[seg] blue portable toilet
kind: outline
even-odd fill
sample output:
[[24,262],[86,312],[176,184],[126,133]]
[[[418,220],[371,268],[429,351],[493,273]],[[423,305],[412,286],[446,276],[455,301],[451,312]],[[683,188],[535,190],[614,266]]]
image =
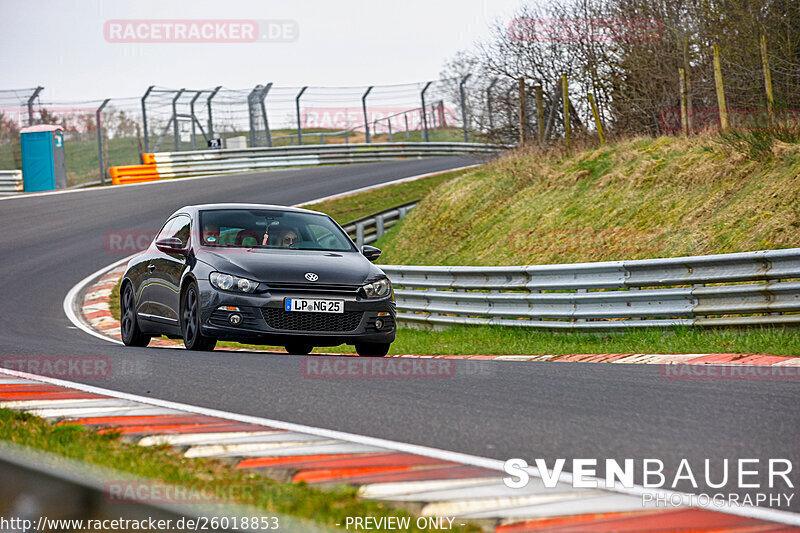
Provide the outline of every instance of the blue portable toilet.
[[64,148],[63,127],[55,125],[37,125],[25,128],[20,131],[21,141],[22,165],[24,188],[25,192],[44,191],[66,188],[66,174]]

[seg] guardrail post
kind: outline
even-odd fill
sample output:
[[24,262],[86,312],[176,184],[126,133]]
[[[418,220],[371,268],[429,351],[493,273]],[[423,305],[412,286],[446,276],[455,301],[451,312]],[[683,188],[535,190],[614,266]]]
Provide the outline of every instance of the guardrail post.
[[43,87],[39,86],[35,88],[33,93],[28,100],[27,103],[29,122],[29,126],[34,125],[33,112],[33,106],[34,100],[38,97],[40,93],[43,89]]
[[430,80],[424,87],[421,92],[421,99],[422,125],[424,133],[424,138],[425,142],[429,142],[429,137],[427,121],[426,112],[425,94],[428,89],[432,83]]
[[297,95],[295,99],[296,107],[297,129],[298,133],[297,135],[298,141],[298,145],[302,145],[302,129],[300,113],[300,99],[305,91],[307,90],[308,86],[304,86]]
[[180,144],[179,127],[177,113],[177,102],[184,92],[185,88],[180,89],[172,100],[173,128],[174,138],[174,142],[175,152],[180,151]]
[[468,137],[468,127],[466,109],[465,91],[464,86],[467,81],[471,76],[471,73],[464,76],[461,81],[459,85],[460,100],[461,106],[462,122],[464,137],[464,142],[469,142]]
[[358,223],[356,227],[356,232],[357,236],[356,239],[356,243],[359,248],[363,246],[364,242],[364,224],[362,223]]
[[214,138],[213,125],[212,104],[212,100],[217,94],[220,90],[222,86],[217,86],[211,93],[207,99],[208,126],[209,139]]
[[100,180],[101,184],[105,186],[105,165],[103,153],[103,140],[102,117],[102,111],[111,100],[106,98],[96,111],[97,138],[98,142],[98,152],[99,160]]
[[380,238],[384,233],[384,217],[383,215],[379,215],[377,216],[376,217],[376,233],[377,237],[375,238]]
[[146,91],[141,100],[142,114],[143,125],[144,147],[144,151],[149,153],[149,140],[148,125],[146,109],[146,101],[151,92],[155,86],[150,85]]
[[366,143],[371,143],[371,139],[370,135],[368,118],[366,101],[367,97],[370,93],[374,86],[369,86],[363,95],[361,99],[362,103],[362,107],[364,122],[366,141]]

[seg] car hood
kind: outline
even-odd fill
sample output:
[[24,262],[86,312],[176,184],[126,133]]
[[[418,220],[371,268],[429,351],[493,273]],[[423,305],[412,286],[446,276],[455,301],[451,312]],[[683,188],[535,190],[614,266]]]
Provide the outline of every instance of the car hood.
[[284,250],[234,249],[230,250],[205,251],[197,255],[198,259],[210,265],[215,270],[264,282],[295,283],[308,283],[304,274],[311,272],[318,276],[317,284],[336,284],[359,285],[369,279],[384,275],[382,271],[371,263],[360,253],[344,252]]

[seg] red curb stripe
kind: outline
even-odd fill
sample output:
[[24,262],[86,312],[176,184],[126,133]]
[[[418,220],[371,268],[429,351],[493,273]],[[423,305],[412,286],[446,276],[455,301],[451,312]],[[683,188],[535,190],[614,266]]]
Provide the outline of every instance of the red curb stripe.
[[340,469],[355,468],[405,466],[417,467],[422,466],[435,466],[439,467],[452,466],[460,466],[460,463],[451,462],[433,458],[399,452],[395,453],[374,454],[357,456],[347,456],[339,458],[308,461],[301,465],[297,465],[298,469],[304,471],[322,469]]
[[202,433],[212,433],[235,432],[275,430],[273,428],[262,426],[258,426],[242,423],[232,423],[228,424],[183,426],[173,429],[166,429],[162,426],[155,426],[150,430],[139,429],[138,431],[131,427],[125,428],[123,433],[129,435],[164,435]]
[[319,483],[335,481],[343,481],[351,478],[395,473],[400,472],[406,472],[412,470],[413,466],[383,466],[381,467],[347,468],[331,469],[303,470],[292,477],[292,482],[299,482],[304,481],[308,483]]
[[451,467],[424,469],[376,475],[345,477],[339,479],[342,483],[359,484],[363,484],[404,481],[416,481],[461,479],[479,477],[496,477],[502,475],[502,472],[488,470],[476,467],[462,466],[464,467]]
[[57,424],[78,424],[86,426],[104,426],[123,427],[141,425],[147,425],[158,426],[179,423],[191,424],[206,423],[213,423],[218,424],[228,422],[223,419],[209,417],[201,415],[143,415],[139,416],[109,416],[87,417],[75,419],[60,422]]
[[31,392],[67,392],[71,390],[63,387],[52,385],[37,384],[31,383],[33,384],[0,384],[0,393]]
[[595,533],[652,532],[688,532],[735,531],[742,532],[771,531],[795,531],[799,529],[741,516],[699,509],[676,509],[621,513],[611,513],[580,515],[528,521],[499,526],[495,529],[495,533],[529,533],[542,531],[562,533],[578,533],[591,532]]
[[[76,392],[55,392],[49,393],[46,392],[42,393],[12,393],[6,394],[0,393],[0,401],[36,400],[49,400],[72,399],[111,399],[108,397],[88,393]],[[34,409],[51,408],[59,408],[55,405],[51,407],[37,407]]]
[[320,460],[356,456],[356,455],[365,456],[374,454],[317,454],[319,455],[296,456],[264,457],[257,457],[245,459],[241,461],[237,464],[237,468],[245,469],[246,468],[276,468],[284,466],[299,466],[306,462],[312,462]]

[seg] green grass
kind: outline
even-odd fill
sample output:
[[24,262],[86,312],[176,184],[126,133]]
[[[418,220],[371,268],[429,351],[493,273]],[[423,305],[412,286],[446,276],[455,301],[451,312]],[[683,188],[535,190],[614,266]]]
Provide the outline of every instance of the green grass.
[[520,151],[474,170],[437,188],[397,227],[375,244],[385,251],[379,262],[389,264],[469,265],[519,265],[650,258],[721,253],[797,246],[800,212],[800,144],[774,142],[768,157],[755,160],[714,135],[686,139],[665,137],[630,140],[566,154]]
[[323,212],[328,214],[341,224],[345,223],[372,213],[390,208],[410,201],[422,199],[432,190],[444,183],[464,174],[468,170],[457,170],[429,177],[379,188],[339,198],[302,206],[305,208]]
[[[268,513],[281,513],[333,526],[344,521],[347,516],[411,516],[405,511],[389,508],[385,503],[358,499],[356,488],[342,485],[324,491],[302,483],[281,483],[250,470],[239,470],[219,461],[207,459],[187,459],[178,451],[167,446],[143,447],[121,440],[117,433],[100,434],[96,431],[72,424],[56,426],[26,413],[7,409],[0,409],[0,439],[149,479],[190,487],[201,488],[212,484],[216,493],[240,495],[239,503],[249,504]],[[469,525],[455,531],[480,531],[477,527]]]

